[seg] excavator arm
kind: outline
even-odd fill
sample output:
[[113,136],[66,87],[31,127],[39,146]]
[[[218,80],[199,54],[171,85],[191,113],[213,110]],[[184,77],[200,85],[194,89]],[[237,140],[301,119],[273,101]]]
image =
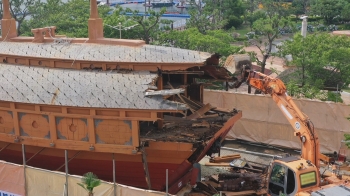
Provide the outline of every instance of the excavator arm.
[[[319,168],[320,165],[319,160],[321,158],[326,158],[325,154],[320,157],[319,140],[317,134],[311,121],[305,114],[301,112],[292,99],[287,93],[286,88],[284,84],[281,80],[277,78],[273,78],[262,73],[253,71],[248,71],[243,78],[247,81],[249,85],[265,94],[270,94],[272,98],[294,129],[294,135],[300,138],[302,146],[302,152],[301,157],[305,159],[310,161]],[[261,76],[258,78],[254,78],[255,75]]]

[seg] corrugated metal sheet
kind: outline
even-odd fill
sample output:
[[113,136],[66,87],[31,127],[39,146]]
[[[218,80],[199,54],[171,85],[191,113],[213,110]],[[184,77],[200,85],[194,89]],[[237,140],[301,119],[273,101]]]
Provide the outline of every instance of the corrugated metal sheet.
[[0,45],[0,54],[14,55],[29,56],[43,58],[51,58],[75,60],[100,61],[115,62],[132,62],[155,63],[204,63],[207,58],[211,57],[210,53],[201,52],[176,48],[151,45],[144,45],[140,47],[133,47],[118,45],[104,45],[87,43],[83,44],[67,44],[45,43],[31,43],[27,42],[23,43],[11,42],[2,42]]
[[152,74],[147,71],[132,72],[126,73],[118,73],[115,71],[100,71],[74,70],[56,69],[0,64],[0,100],[7,101],[38,104],[47,104],[67,106],[88,107],[113,108],[142,109],[149,109],[182,110],[187,109],[185,105],[178,103],[164,100],[162,96],[154,96],[146,97],[145,92],[149,87],[153,80],[157,78],[157,74]]

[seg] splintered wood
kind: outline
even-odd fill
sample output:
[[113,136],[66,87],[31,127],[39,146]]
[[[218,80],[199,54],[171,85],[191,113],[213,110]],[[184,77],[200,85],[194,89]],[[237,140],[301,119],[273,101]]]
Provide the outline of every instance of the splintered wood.
[[243,158],[238,153],[229,155],[211,158],[205,165],[206,166],[227,167],[232,168],[224,173],[220,173],[216,175],[207,176],[205,181],[197,182],[197,185],[188,196],[205,195],[211,195],[218,194],[219,191],[224,195],[229,196],[258,195],[262,195],[266,194],[265,185],[266,178],[265,171],[266,167],[259,165],[254,164],[254,162],[250,162]]
[[209,161],[212,163],[230,162],[236,159],[237,159],[241,158],[240,154],[233,154],[231,155],[230,155],[218,157],[211,158]]
[[190,119],[194,119],[199,118],[204,116],[204,114],[210,110],[216,108],[212,106],[209,103],[199,109],[189,116],[186,118]]

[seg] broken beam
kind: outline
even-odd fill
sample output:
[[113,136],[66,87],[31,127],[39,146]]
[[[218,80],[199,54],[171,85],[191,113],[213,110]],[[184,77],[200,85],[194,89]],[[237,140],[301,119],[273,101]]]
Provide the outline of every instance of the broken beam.
[[193,74],[200,75],[204,75],[204,71],[162,71],[162,74]]
[[165,90],[151,91],[145,92],[145,96],[160,95],[164,96],[169,95],[175,95],[181,93],[182,93],[186,90],[182,89],[171,89],[169,90]]
[[216,107],[211,106],[209,103],[207,104],[199,109],[200,110],[195,111],[194,113],[187,117],[187,119],[194,119],[202,117],[205,113],[214,108]]

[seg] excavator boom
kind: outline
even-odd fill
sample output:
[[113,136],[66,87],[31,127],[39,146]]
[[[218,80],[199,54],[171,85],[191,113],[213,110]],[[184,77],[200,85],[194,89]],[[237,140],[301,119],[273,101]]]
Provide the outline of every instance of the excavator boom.
[[[311,161],[318,169],[320,165],[319,160],[320,156],[319,143],[318,137],[313,125],[309,118],[298,108],[292,99],[287,93],[286,88],[284,84],[280,79],[271,77],[256,71],[249,71],[247,79],[248,84],[265,94],[271,94],[272,98],[292,126],[294,130],[294,135],[299,137],[302,145],[302,154],[301,156],[303,159]],[[253,77],[256,75],[261,76],[258,78]]]

